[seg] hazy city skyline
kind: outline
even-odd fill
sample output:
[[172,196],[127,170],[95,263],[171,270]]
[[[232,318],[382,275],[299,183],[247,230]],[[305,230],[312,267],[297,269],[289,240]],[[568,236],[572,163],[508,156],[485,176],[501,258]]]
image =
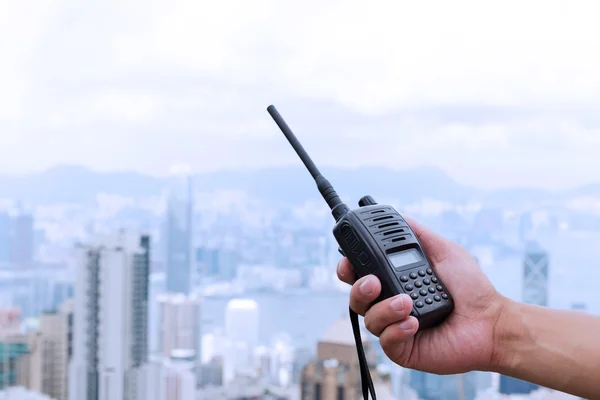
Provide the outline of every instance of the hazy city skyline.
[[599,27],[593,22],[592,2],[564,5],[559,2],[505,2],[495,5],[473,2],[424,4],[405,2],[376,1],[368,7],[358,2],[280,3],[266,0],[250,3],[235,0],[213,3],[186,1],[109,1],[93,5],[67,0],[49,3],[0,1],[0,35],[12,39],[0,43],[3,61],[0,67],[0,143],[5,155],[0,162],[0,174],[36,172],[59,164],[77,164],[100,170],[133,170],[151,174],[165,174],[172,164],[187,163],[195,170],[287,164],[298,162],[264,109],[274,102],[320,163],[339,166],[384,165],[397,168],[426,164],[442,168],[460,182],[485,186],[527,185],[547,187],[568,186],[596,181],[600,168],[595,157],[600,149],[599,120],[593,113],[600,103],[600,58],[591,50],[600,44]]

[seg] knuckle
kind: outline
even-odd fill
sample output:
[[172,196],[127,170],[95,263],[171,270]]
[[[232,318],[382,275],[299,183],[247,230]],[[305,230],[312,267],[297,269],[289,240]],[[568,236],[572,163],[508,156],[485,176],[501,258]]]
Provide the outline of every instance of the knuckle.
[[355,298],[354,300],[351,296],[350,303],[350,307],[353,311],[359,315],[363,315],[364,313],[363,308],[360,302],[357,302]]
[[380,336],[379,338],[380,344],[383,350],[386,350],[393,349],[395,342],[395,341],[392,334],[391,336],[385,329]]
[[376,335],[377,335],[376,330],[375,331],[376,326],[373,318],[369,318],[371,314],[367,313],[364,319],[364,323],[367,330],[372,333]]

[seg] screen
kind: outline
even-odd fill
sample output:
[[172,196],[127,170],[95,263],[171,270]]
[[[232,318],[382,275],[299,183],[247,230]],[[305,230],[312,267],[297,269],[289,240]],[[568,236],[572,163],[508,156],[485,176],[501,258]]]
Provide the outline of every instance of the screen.
[[389,256],[390,261],[395,268],[397,268],[411,264],[417,262],[421,260],[420,252],[415,248],[395,253]]

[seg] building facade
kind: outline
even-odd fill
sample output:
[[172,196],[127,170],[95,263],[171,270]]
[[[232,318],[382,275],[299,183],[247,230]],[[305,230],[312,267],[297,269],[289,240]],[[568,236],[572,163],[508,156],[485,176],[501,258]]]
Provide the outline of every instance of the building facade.
[[166,262],[166,286],[167,292],[189,294],[193,277],[192,272],[193,258],[192,243],[193,235],[192,231],[193,211],[192,180],[186,171],[174,171],[174,175],[167,199],[167,206],[165,226]]
[[[304,367],[301,377],[301,400],[349,400],[358,399],[361,392],[361,375],[351,323],[349,317],[344,317],[335,322],[318,342],[316,358]],[[366,333],[362,332],[363,345],[373,379],[378,380],[375,372],[376,364],[376,356],[372,348],[372,344]]]
[[143,372],[148,359],[148,294],[150,259],[150,237],[125,233],[121,231],[114,235],[100,239],[90,244],[78,245],[79,258],[75,287],[74,338],[69,377],[69,400],[92,400],[109,399],[142,400]]
[[158,296],[158,300],[160,313],[159,334],[159,352],[162,356],[167,358],[172,357],[174,352],[184,350],[194,352],[193,369],[198,385],[202,382],[201,378],[202,364],[201,341],[201,298],[194,295],[185,295],[181,293],[169,293]]

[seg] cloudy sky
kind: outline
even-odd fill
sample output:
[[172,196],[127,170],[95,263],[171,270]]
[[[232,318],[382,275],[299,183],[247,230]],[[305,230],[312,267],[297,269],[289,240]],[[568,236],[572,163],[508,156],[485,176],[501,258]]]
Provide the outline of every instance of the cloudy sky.
[[187,164],[196,170],[299,163],[265,110],[273,102],[320,164],[351,166],[378,164],[398,168],[427,164],[439,167],[461,182],[484,186],[532,185],[558,188],[600,180],[600,25],[596,23],[600,6],[591,1],[497,1],[371,1],[329,0],[278,1],[274,0],[107,0],[96,2],[69,0],[0,0],[0,173],[31,173],[59,164],[80,164],[99,170],[135,170],[164,175],[172,164]]

